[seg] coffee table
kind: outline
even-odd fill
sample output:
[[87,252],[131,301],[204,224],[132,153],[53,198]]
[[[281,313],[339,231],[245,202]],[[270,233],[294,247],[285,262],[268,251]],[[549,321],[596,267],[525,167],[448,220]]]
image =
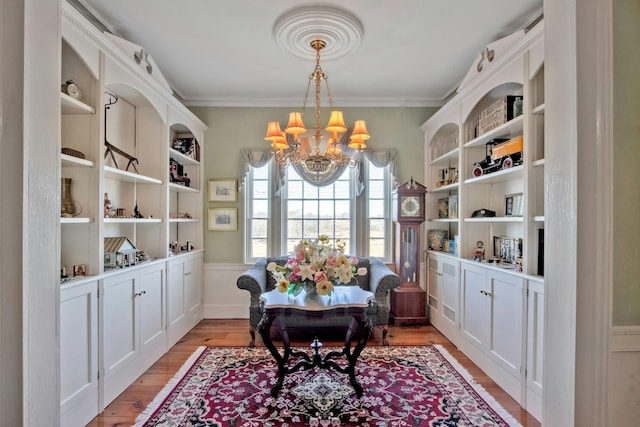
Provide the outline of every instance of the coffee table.
[[[271,396],[276,397],[283,385],[285,375],[304,369],[310,369],[317,366],[322,369],[334,369],[339,372],[348,374],[350,382],[358,398],[362,396],[363,389],[356,379],[355,368],[359,355],[365,347],[372,332],[372,324],[366,313],[367,309],[374,299],[373,294],[356,286],[335,286],[332,296],[308,295],[304,291],[295,297],[286,293],[282,293],[275,289],[260,295],[263,316],[258,325],[258,330],[266,346],[276,361],[278,370],[278,379],[276,384],[271,390]],[[295,316],[309,320],[309,325],[313,327],[313,319],[320,319],[330,316],[352,316],[345,338],[345,343],[342,351],[331,351],[323,356],[320,352],[322,345],[316,337],[311,344],[312,354],[291,348],[284,318]],[[271,327],[276,319],[285,350],[281,354],[271,340]],[[289,368],[287,363],[292,356],[302,359]],[[347,359],[347,366],[342,366],[334,360],[343,356]],[[358,341],[352,352],[351,341],[358,332]]]

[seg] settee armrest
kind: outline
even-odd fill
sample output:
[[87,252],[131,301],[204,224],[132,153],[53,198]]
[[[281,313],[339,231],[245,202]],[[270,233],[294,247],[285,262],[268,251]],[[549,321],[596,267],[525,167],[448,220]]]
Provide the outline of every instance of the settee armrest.
[[237,287],[240,289],[245,289],[249,291],[251,296],[251,306],[259,306],[259,296],[266,291],[267,278],[266,263],[266,258],[259,258],[251,267],[238,277],[237,282]]
[[400,280],[398,275],[396,274],[385,264],[378,257],[372,257],[369,259],[370,263],[370,291],[374,294],[376,301],[380,304],[386,305],[387,297],[391,289],[396,288],[400,285]]

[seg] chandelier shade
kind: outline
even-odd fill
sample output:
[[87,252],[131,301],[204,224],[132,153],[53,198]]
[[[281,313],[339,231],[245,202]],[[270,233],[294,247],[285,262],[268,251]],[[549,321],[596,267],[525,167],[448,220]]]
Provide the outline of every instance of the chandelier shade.
[[289,147],[285,134],[281,131],[280,127],[280,123],[276,121],[268,122],[267,136],[266,134],[265,140],[269,140],[272,142],[272,146],[274,150],[278,150],[281,152]]
[[[265,140],[269,140],[274,151],[274,157],[277,163],[283,167],[290,165],[295,165],[297,169],[301,168],[310,174],[315,174],[315,182],[321,182],[324,176],[335,173],[338,168],[347,166],[356,167],[358,152],[366,148],[366,141],[370,138],[364,120],[356,120],[350,139],[346,141],[348,135],[342,111],[334,109],[327,76],[323,71],[320,65],[320,52],[326,45],[325,41],[316,39],[309,44],[316,52],[316,62],[314,70],[309,76],[305,95],[301,112],[290,112],[286,130],[282,132],[279,121],[272,121],[268,123]],[[331,135],[323,137],[320,123],[321,85],[324,80],[330,109],[330,117],[324,130]],[[312,83],[314,84],[315,106],[314,127],[308,131],[303,122],[304,113]],[[292,135],[292,141],[287,139],[285,135]],[[345,138],[339,139],[343,133]],[[324,154],[321,149],[324,144]],[[313,146],[310,142],[311,137],[313,141]]]

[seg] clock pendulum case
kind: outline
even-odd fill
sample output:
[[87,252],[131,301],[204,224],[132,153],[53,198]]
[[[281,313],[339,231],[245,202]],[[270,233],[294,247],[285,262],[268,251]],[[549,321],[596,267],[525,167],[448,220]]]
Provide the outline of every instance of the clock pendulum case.
[[396,188],[394,195],[397,199],[395,209],[395,231],[396,235],[395,256],[395,267],[401,283],[399,287],[392,290],[390,298],[391,306],[390,318],[395,325],[408,324],[427,324],[426,309],[426,293],[420,286],[420,228],[425,219],[425,198],[426,188],[412,179]]

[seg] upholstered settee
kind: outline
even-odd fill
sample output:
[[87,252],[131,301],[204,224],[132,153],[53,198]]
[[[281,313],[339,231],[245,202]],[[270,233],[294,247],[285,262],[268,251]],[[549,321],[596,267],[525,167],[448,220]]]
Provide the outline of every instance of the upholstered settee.
[[[371,291],[374,295],[375,301],[368,309],[368,316],[373,326],[382,329],[382,341],[384,345],[388,345],[387,337],[389,312],[388,297],[390,290],[399,286],[400,282],[399,277],[388,268],[379,258],[372,257],[359,259],[358,268],[363,267],[367,268],[367,274],[362,276],[356,276],[350,284],[341,286],[352,286],[357,285],[366,290]],[[250,298],[249,315],[251,340],[249,346],[254,346],[256,329],[262,316],[259,297],[262,293],[275,289],[275,281],[270,273],[266,270],[267,264],[273,261],[283,266],[286,262],[287,257],[279,257],[275,258],[262,258],[257,261],[244,273],[237,280],[237,287],[250,291]],[[328,327],[349,326],[351,318],[337,316],[327,319],[319,319],[313,323],[313,327]],[[306,326],[310,322],[306,319],[304,324],[296,322],[297,318],[287,318],[285,322],[287,327]]]

